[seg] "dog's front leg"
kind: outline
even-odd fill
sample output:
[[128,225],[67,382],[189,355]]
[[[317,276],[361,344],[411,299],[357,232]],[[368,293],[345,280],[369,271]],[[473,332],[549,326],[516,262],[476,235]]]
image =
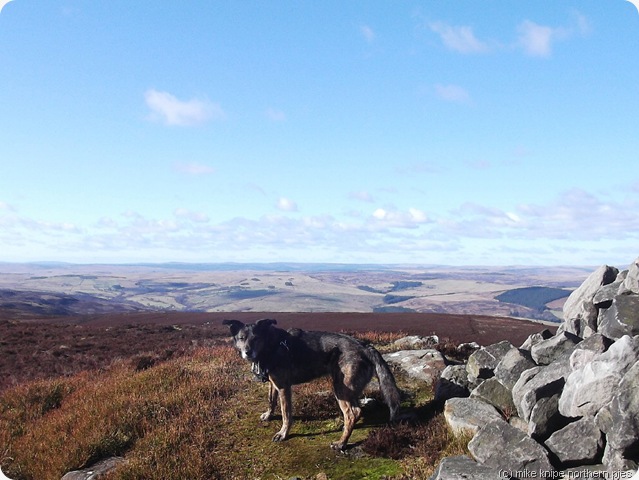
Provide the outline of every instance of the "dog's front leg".
[[286,386],[283,388],[278,389],[279,398],[283,422],[282,427],[279,432],[274,435],[273,440],[275,442],[286,440],[288,437],[292,422],[292,390],[290,386]]
[[269,381],[268,410],[260,415],[260,420],[264,421],[268,421],[273,418],[273,414],[277,405],[278,392],[272,381]]

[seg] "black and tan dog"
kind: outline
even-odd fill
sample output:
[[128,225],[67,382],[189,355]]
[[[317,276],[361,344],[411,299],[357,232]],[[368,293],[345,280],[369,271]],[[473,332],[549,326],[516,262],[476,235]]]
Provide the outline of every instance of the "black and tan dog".
[[292,385],[303,383],[324,376],[331,376],[335,395],[344,417],[343,433],[339,441],[332,444],[333,448],[344,450],[355,425],[361,414],[358,399],[375,372],[378,378],[383,397],[390,410],[390,419],[394,421],[400,402],[400,396],[392,372],[377,350],[351,337],[341,334],[293,329],[287,331],[273,326],[278,322],[272,319],[263,319],[249,325],[236,320],[223,320],[224,324],[229,326],[235,346],[243,358],[253,363],[253,373],[269,381],[269,409],[259,417],[264,421],[272,419],[279,398],[283,423],[280,431],[275,434],[272,441],[283,441],[288,437],[292,422]]

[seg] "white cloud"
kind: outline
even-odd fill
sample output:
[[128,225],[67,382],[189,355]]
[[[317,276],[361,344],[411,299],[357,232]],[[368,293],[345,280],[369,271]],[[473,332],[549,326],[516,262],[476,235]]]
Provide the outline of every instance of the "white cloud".
[[287,212],[294,212],[298,210],[298,207],[296,203],[292,200],[284,197],[280,197],[277,202],[276,206],[279,210]]
[[542,57],[549,57],[552,51],[552,43],[557,35],[557,31],[550,27],[539,25],[531,21],[527,20],[520,24],[518,28],[519,38],[518,43],[523,49],[525,53],[531,56]]
[[368,43],[372,43],[375,39],[375,35],[376,36],[374,31],[370,26],[366,25],[362,25],[361,27],[360,25],[360,33],[363,37]]
[[151,112],[150,119],[171,126],[192,126],[201,124],[211,120],[221,120],[227,116],[218,103],[213,103],[209,101],[195,98],[184,101],[178,99],[170,93],[149,89],[144,93],[145,101]]
[[372,214],[375,228],[388,228],[411,229],[417,228],[421,225],[429,222],[429,218],[425,212],[419,209],[410,207],[407,211],[403,211],[393,208],[377,208]]
[[470,95],[464,88],[457,85],[447,85],[435,84],[435,91],[438,97],[446,101],[458,103],[468,103],[470,99]]
[[198,176],[207,175],[215,173],[215,169],[210,166],[196,162],[191,162],[183,163],[179,162],[174,164],[174,169],[180,173],[188,175]]
[[451,50],[466,54],[480,53],[484,53],[490,50],[487,44],[479,40],[475,35],[471,26],[452,26],[442,22],[434,22],[429,24],[430,29],[439,35],[445,46]]

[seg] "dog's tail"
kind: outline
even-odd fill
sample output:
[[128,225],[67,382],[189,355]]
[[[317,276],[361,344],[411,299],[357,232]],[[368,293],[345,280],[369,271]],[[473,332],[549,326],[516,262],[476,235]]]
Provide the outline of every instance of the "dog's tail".
[[378,378],[381,392],[385,402],[390,410],[390,422],[394,421],[400,406],[401,400],[401,396],[395,381],[395,379],[388,365],[381,355],[372,345],[368,345],[366,348],[367,355],[369,359],[375,366],[376,374]]

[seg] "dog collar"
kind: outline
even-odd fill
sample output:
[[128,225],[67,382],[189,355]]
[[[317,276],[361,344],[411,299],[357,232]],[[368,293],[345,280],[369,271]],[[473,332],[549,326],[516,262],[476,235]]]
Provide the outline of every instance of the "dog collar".
[[268,382],[269,378],[268,377],[268,371],[267,369],[262,367],[260,363],[256,361],[252,363],[252,367],[251,368],[252,372],[256,378],[256,379],[262,381],[260,382],[264,383]]

